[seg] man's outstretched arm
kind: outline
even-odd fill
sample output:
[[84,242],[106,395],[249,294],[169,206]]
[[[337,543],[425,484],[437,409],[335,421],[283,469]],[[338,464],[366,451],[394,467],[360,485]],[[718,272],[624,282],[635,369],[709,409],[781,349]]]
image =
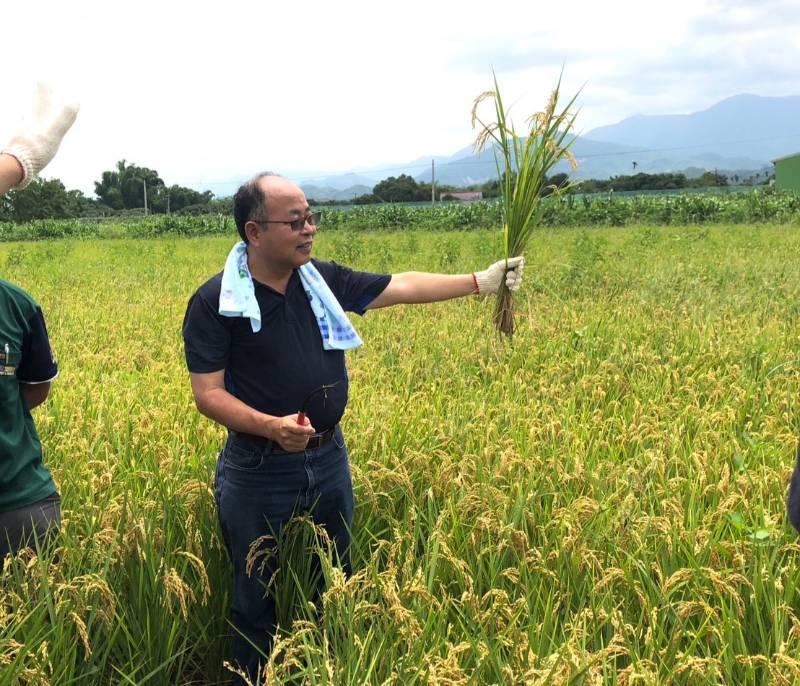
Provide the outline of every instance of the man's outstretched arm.
[[505,276],[505,282],[512,291],[516,291],[521,284],[524,257],[515,257],[508,260],[501,260],[493,264],[486,270],[469,274],[453,275],[419,272],[406,272],[393,275],[390,282],[381,294],[368,305],[366,309],[377,309],[399,304],[419,304],[447,300],[474,294],[488,294],[497,292]]

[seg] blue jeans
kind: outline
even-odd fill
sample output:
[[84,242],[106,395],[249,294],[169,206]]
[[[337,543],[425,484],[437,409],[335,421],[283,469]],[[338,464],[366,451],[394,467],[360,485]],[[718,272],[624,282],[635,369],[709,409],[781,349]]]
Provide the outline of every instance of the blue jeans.
[[346,574],[350,573],[349,549],[354,503],[348,456],[341,428],[337,427],[333,439],[320,448],[299,453],[273,453],[273,443],[258,445],[242,437],[230,435],[219,457],[216,473],[215,494],[223,538],[233,565],[233,592],[231,600],[230,617],[233,626],[232,645],[233,660],[256,684],[259,665],[271,649],[276,628],[275,602],[265,589],[279,562],[272,555],[260,569],[258,563],[248,576],[246,560],[251,543],[262,536],[279,537],[283,525],[296,514],[309,513],[317,525],[323,526],[335,544],[337,553]]

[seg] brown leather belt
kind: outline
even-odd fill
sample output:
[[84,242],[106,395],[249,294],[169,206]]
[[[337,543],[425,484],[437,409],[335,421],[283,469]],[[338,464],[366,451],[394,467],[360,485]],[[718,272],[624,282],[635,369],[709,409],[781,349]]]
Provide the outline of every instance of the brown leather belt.
[[[242,439],[258,447],[263,448],[272,446],[271,454],[288,454],[290,451],[285,450],[277,443],[265,437],[251,434],[230,431],[231,435],[239,439]],[[306,445],[305,450],[314,450],[322,447],[332,440],[339,425],[337,425],[319,434],[312,435]],[[303,452],[302,450],[296,452]]]

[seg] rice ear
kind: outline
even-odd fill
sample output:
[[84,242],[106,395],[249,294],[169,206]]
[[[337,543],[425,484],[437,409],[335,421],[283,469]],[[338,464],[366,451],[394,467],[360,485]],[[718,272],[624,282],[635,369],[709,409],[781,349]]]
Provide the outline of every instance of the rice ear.
[[474,144],[474,148],[476,152],[482,152],[490,140],[496,140],[495,132],[497,131],[497,124],[492,124],[485,127],[479,132]]
[[476,123],[481,123],[477,115],[477,110],[479,106],[484,100],[495,97],[495,91],[485,91],[475,98],[472,109],[471,114],[471,122],[472,128],[475,128]]

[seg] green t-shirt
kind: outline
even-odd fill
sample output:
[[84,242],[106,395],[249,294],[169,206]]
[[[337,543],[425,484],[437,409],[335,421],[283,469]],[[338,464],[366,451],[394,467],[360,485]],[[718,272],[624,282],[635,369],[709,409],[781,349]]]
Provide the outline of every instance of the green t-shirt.
[[41,444],[30,412],[20,392],[21,385],[49,382],[58,374],[57,364],[52,354],[41,309],[27,293],[0,278],[0,511],[8,511],[30,505],[55,493],[56,488],[49,470],[43,465]]

